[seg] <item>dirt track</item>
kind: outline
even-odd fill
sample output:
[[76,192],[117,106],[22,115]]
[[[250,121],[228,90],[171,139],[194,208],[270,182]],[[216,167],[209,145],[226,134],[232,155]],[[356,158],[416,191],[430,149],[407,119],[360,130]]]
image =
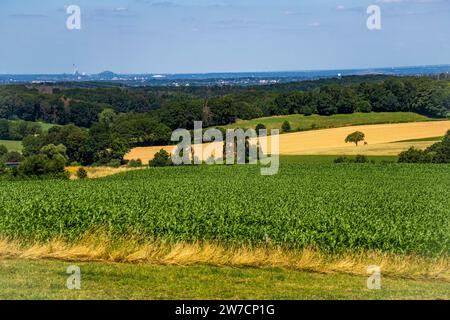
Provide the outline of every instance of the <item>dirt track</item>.
[[[343,155],[347,154],[386,155],[395,155],[413,145],[421,148],[425,148],[434,142],[413,142],[391,143],[393,142],[442,136],[450,129],[450,121],[431,121],[429,122],[422,122],[391,124],[367,125],[356,126],[300,132],[280,135],[279,139],[280,143],[280,154],[285,155]],[[143,147],[145,148],[136,148],[132,150],[126,155],[125,159],[140,159],[145,163],[152,159],[155,153],[163,147]],[[368,145],[361,144],[357,147],[353,144],[346,144],[344,141],[347,135],[355,131],[361,131],[365,134]],[[174,147],[164,147],[170,153]]]

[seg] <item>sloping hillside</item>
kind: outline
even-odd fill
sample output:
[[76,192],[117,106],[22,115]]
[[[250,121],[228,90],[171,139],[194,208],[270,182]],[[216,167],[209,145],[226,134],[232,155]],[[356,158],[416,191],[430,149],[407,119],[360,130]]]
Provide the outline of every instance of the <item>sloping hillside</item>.
[[[443,136],[450,127],[450,121],[430,121],[426,122],[421,122],[390,124],[368,125],[354,126],[283,134],[279,136],[280,142],[280,154],[285,155],[340,155],[349,154],[384,155],[395,155],[411,146],[415,146],[421,148],[425,148],[435,142],[433,141],[404,141],[407,140],[413,140]],[[126,155],[125,159],[141,159],[145,164],[154,157],[154,154],[163,148],[170,152],[173,150],[173,147],[165,147],[158,146],[154,147],[148,147],[134,148]],[[366,136],[367,145],[361,144],[357,146],[345,143],[346,136],[355,131],[362,131]]]

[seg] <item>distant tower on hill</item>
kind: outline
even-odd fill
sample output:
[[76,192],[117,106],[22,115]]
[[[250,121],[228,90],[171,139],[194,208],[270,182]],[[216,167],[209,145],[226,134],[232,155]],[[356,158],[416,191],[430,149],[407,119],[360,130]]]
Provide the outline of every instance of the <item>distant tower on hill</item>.
[[76,65],[74,63],[73,65],[73,75],[78,75],[78,69]]

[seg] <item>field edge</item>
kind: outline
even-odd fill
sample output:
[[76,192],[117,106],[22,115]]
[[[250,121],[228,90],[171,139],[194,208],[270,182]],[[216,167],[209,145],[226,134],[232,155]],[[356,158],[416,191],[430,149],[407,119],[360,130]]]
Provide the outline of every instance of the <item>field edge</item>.
[[386,253],[378,251],[350,252],[335,254],[328,254],[312,248],[296,249],[288,249],[277,246],[226,246],[211,242],[188,242],[171,243],[159,240],[143,242],[132,238],[114,241],[104,236],[96,234],[88,234],[78,242],[70,243],[57,239],[45,242],[23,242],[15,240],[0,239],[0,259],[25,259],[30,260],[45,259],[67,261],[92,262],[107,262],[149,265],[164,265],[193,266],[198,265],[222,267],[279,268],[290,270],[313,272],[322,274],[339,273],[353,275],[367,275],[369,266],[375,265],[380,267],[384,275],[395,278],[431,280],[438,280],[450,283],[450,260],[448,256],[434,258],[415,255],[409,255]]

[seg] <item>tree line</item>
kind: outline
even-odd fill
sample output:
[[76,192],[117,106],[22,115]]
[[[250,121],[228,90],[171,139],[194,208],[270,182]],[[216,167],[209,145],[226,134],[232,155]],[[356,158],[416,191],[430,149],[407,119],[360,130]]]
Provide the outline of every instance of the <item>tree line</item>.
[[364,76],[339,79],[325,79],[288,84],[253,87],[189,87],[185,88],[163,87],[149,87],[65,88],[63,84],[57,84],[50,86],[0,86],[0,119],[20,119],[28,121],[42,121],[61,125],[72,124],[87,128],[98,122],[100,113],[106,109],[110,109],[119,114],[126,113],[148,113],[170,128],[191,128],[194,120],[203,119],[209,126],[228,124],[238,119],[248,120],[264,116],[295,114],[311,114],[328,115],[359,112],[380,112],[409,111],[433,117],[446,117],[450,107],[450,88],[448,79],[438,80],[427,77],[372,77]]
[[39,123],[20,120],[12,121],[4,119],[0,119],[0,140],[20,140],[24,139],[27,135],[34,135],[42,133],[42,128]]
[[[313,114],[328,115],[358,112],[378,112],[411,111],[433,117],[446,117],[450,109],[450,86],[448,80],[440,80],[424,77],[385,77],[381,78],[351,77],[351,81],[347,79],[328,79],[263,87],[235,87],[159,88],[64,88],[61,84],[50,86],[0,86],[0,118],[23,120],[17,121],[0,120],[0,139],[23,139],[23,155],[27,158],[39,155],[49,156],[42,150],[51,145],[56,146],[63,145],[67,163],[79,163],[85,165],[119,163],[130,149],[137,146],[165,145],[169,143],[172,130],[179,128],[193,129],[193,122],[201,119],[206,126],[217,126],[230,124],[239,119],[251,119],[265,116],[295,114],[309,115]],[[38,120],[59,124],[43,133],[32,121]],[[290,90],[296,86],[307,88],[303,90]]]
[[438,142],[423,150],[412,147],[410,149],[399,154],[399,163],[433,163],[437,164],[450,163],[450,130],[448,130],[442,141]]

